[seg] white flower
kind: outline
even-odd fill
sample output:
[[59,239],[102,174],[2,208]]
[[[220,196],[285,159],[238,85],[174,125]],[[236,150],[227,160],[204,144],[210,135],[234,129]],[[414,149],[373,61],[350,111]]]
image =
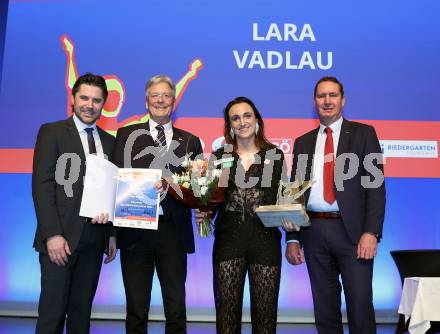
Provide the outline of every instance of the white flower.
[[198,185],[201,186],[206,186],[207,184],[207,178],[205,177],[199,177],[197,180]]
[[222,170],[220,169],[214,169],[213,171],[212,169],[212,174],[214,178],[216,177],[220,177],[221,173],[222,175]]
[[191,180],[189,175],[182,175],[182,179],[180,179],[184,182],[190,182]]
[[175,174],[174,175],[173,173],[172,178],[173,183],[179,184],[180,178],[180,176]]
[[189,189],[190,187],[190,183],[188,182],[183,182],[181,186],[184,188],[185,188]]
[[207,192],[208,188],[207,186],[203,186],[200,188],[200,192],[203,197]]
[[185,158],[183,162],[182,163],[182,167],[186,168],[190,166],[191,165],[191,161],[186,155]]

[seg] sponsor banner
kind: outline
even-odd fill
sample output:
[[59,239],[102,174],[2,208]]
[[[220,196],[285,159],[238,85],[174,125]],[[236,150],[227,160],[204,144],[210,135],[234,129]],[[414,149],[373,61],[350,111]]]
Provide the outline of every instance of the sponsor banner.
[[[438,154],[438,148],[440,140],[440,122],[392,121],[372,120],[359,121],[374,126],[380,140],[385,159],[385,177],[394,177],[440,178],[440,160]],[[317,127],[320,123],[315,119],[265,119],[265,128],[268,139],[283,151],[290,171],[291,165],[291,155],[295,138]],[[205,154],[209,153],[224,145],[223,130],[223,118],[180,118],[175,121],[176,126],[191,132],[201,138]],[[0,173],[32,173],[32,165],[33,149],[9,149],[0,149]]]
[[382,140],[380,141],[384,157],[388,158],[431,158],[438,159],[438,148],[437,141],[405,140]]

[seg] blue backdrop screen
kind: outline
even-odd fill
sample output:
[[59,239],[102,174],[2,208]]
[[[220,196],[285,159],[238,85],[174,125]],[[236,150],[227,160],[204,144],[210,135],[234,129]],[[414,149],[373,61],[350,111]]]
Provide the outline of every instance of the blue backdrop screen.
[[[201,137],[206,152],[211,152],[222,135],[222,110],[228,101],[237,96],[247,96],[253,100],[267,122],[267,136],[281,147],[289,161],[294,138],[316,126],[312,97],[314,84],[322,76],[335,75],[345,84],[347,103],[344,112],[348,119],[364,121],[376,127],[386,158],[387,205],[383,239],[375,262],[374,285],[374,303],[380,319],[395,317],[401,290],[399,277],[388,251],[395,249],[439,248],[440,243],[439,217],[435,214],[440,196],[440,163],[438,155],[440,136],[440,114],[436,108],[440,73],[440,28],[437,17],[440,7],[437,1],[370,1],[366,3],[339,1],[331,4],[326,1],[233,1],[209,2],[196,0],[167,2],[99,0],[24,1],[10,0],[7,15],[3,62],[0,97],[0,180],[2,187],[0,217],[0,313],[17,312],[35,312],[39,294],[39,266],[37,253],[31,250],[36,223],[31,194],[31,160],[37,132],[41,124],[69,116],[71,81],[87,71],[104,75],[110,88],[110,97],[99,124],[110,132],[130,122],[142,121],[145,111],[144,86],[149,77],[158,74],[169,74],[178,84],[178,105],[174,115],[176,123]],[[214,314],[211,265],[212,239],[196,239],[196,254],[188,256],[187,301],[190,318],[207,319]],[[283,260],[282,281],[279,301],[280,319],[311,319],[313,312],[306,266],[293,267]],[[103,268],[93,311],[99,314],[123,314],[125,301],[120,268],[118,260]],[[160,289],[156,280],[151,302],[153,318],[162,314]],[[246,292],[245,308],[249,308],[249,298]]]

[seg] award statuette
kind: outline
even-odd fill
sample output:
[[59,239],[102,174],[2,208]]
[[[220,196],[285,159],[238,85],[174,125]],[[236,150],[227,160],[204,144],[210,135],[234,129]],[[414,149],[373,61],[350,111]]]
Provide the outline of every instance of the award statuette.
[[306,212],[304,202],[304,197],[303,195],[306,190],[311,187],[311,182],[305,182],[300,186],[295,182],[286,182],[280,181],[277,197],[277,205],[271,205],[259,206],[255,211],[258,216],[266,227],[278,227],[283,225],[283,219],[286,219],[299,226],[310,226],[310,220]]

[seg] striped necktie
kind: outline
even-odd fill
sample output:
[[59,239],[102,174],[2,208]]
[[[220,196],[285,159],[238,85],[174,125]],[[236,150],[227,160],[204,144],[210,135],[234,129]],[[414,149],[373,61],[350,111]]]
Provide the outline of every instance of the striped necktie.
[[155,143],[156,147],[160,148],[159,149],[159,152],[162,156],[165,155],[165,154],[167,150],[166,139],[164,129],[165,128],[161,125],[157,125],[156,128],[157,132],[158,131]]

